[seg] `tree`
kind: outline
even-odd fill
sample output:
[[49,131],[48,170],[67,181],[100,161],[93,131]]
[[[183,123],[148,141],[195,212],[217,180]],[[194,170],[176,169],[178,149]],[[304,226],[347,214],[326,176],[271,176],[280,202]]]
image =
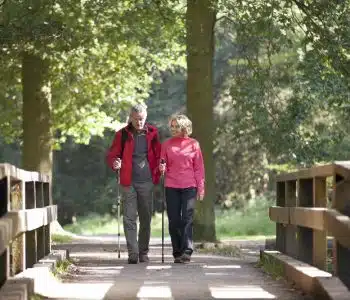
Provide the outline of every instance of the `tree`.
[[186,25],[187,65],[187,112],[193,123],[194,130],[193,135],[199,142],[203,150],[205,166],[205,175],[206,195],[203,203],[198,203],[196,211],[194,223],[195,228],[194,233],[196,240],[216,241],[214,204],[215,202],[215,174],[213,154],[214,136],[213,97],[213,73],[214,39],[214,28],[216,16],[216,1],[210,0],[187,0]]
[[[17,130],[17,138],[23,133],[23,168],[47,173],[51,173],[51,163],[52,150],[56,142],[63,142],[67,136],[73,136],[77,142],[88,142],[92,134],[103,135],[104,127],[115,127],[120,120],[122,111],[130,102],[143,101],[147,94],[147,89],[159,69],[165,68],[173,63],[181,49],[176,48],[177,32],[181,32],[181,22],[171,5],[166,5],[161,1],[150,3],[141,0],[117,2],[108,0],[100,1],[72,1],[60,0],[53,3],[17,1],[4,2],[0,11],[0,39],[3,46],[1,50],[9,56],[16,66],[21,64],[22,72],[22,96],[19,90],[14,91],[16,101],[23,103],[23,114],[21,114],[22,105],[18,105],[18,118],[23,121],[23,126]],[[155,37],[148,40],[148,36]]]

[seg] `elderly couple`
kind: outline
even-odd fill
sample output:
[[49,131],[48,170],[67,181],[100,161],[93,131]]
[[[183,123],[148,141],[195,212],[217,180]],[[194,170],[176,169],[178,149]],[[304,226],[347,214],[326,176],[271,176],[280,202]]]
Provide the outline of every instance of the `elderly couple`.
[[[122,188],[123,206],[123,222],[128,252],[128,263],[133,264],[150,261],[148,257],[151,225],[153,198],[152,200],[153,186],[159,182],[160,174],[165,174],[165,190],[166,206],[169,223],[169,231],[171,238],[174,263],[186,263],[190,262],[193,246],[192,234],[194,209],[196,200],[203,200],[204,194],[204,163],[199,143],[194,139],[189,137],[192,132],[192,123],[185,115],[175,115],[170,118],[169,125],[172,137],[160,144],[157,128],[146,123],[147,113],[146,107],[142,105],[136,105],[131,108],[128,125],[117,132],[107,155],[108,165],[115,171],[120,168],[120,184]],[[137,241],[137,215],[138,213],[140,226]]]

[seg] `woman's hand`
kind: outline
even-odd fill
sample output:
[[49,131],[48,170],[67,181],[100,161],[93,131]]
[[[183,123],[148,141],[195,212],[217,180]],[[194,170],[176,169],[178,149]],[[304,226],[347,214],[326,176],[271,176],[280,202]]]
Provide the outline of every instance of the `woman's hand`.
[[204,195],[197,194],[197,200],[202,201],[203,201],[204,197]]

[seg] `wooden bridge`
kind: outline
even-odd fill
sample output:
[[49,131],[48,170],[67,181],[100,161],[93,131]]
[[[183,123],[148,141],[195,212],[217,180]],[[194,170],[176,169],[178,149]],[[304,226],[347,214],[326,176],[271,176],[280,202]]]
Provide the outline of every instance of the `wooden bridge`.
[[[49,283],[50,275],[46,270],[53,270],[58,261],[66,258],[69,251],[82,259],[81,267],[86,276],[81,279],[87,285],[79,287],[78,296],[68,298],[70,299],[252,299],[307,299],[299,293],[291,291],[285,283],[272,284],[272,277],[263,276],[260,268],[256,268],[245,259],[223,258],[212,256],[194,256],[194,261],[190,267],[180,266],[172,266],[169,247],[166,265],[160,264],[159,253],[155,250],[152,254],[154,258],[152,266],[126,265],[114,259],[113,253],[109,252],[108,264],[105,259],[105,247],[99,242],[91,243],[82,250],[73,247],[64,247],[60,250],[53,250],[51,246],[50,231],[50,223],[57,219],[57,206],[53,204],[50,179],[42,174],[22,170],[8,164],[0,164],[0,233],[0,248],[1,252],[0,265],[0,299],[30,299],[34,293],[40,293],[40,287]],[[350,162],[337,162],[332,164],[310,168],[291,173],[279,175],[276,182],[276,206],[271,207],[269,211],[270,219],[276,223],[276,246],[274,250],[261,249],[258,257],[265,270],[286,278],[293,286],[319,299],[334,299],[341,300],[350,299]],[[92,283],[102,279],[108,284],[109,290],[95,298],[91,298]],[[148,296],[140,296],[141,290],[153,290],[162,282],[162,289]],[[173,289],[173,294],[165,292],[164,284],[166,280]],[[68,290],[68,286],[62,286],[55,284],[56,290]],[[92,252],[96,253],[100,251],[99,259],[95,259]],[[60,297],[47,299],[67,299],[61,292]],[[142,288],[142,282],[154,282]]]

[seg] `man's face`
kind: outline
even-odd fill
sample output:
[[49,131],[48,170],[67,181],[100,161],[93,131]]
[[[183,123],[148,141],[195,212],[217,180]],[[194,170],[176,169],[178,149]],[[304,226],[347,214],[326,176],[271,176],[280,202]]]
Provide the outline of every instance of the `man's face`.
[[136,113],[138,112],[132,112],[130,115],[130,120],[133,126],[136,130],[140,130],[144,128],[145,122],[147,117],[147,113],[145,112]]

